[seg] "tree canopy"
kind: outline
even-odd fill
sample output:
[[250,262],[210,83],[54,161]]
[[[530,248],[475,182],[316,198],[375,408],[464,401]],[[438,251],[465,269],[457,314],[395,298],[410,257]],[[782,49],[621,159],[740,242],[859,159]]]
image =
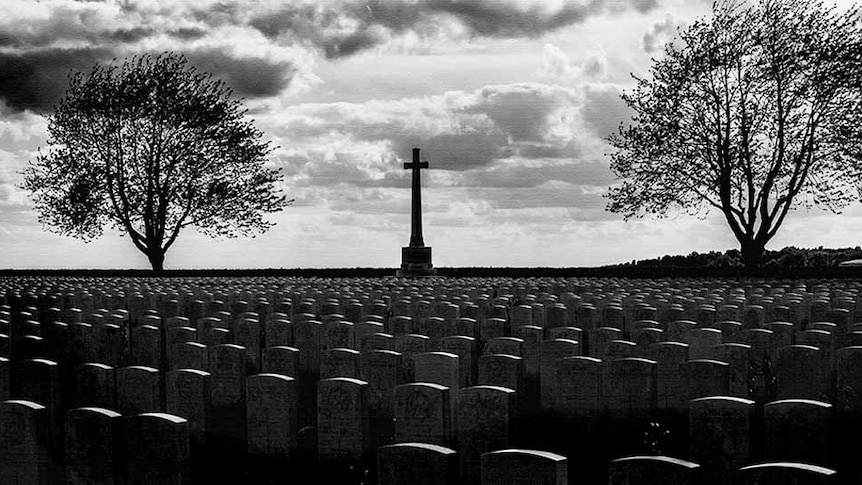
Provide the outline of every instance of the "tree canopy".
[[48,119],[49,148],[40,151],[24,173],[23,187],[31,193],[42,224],[53,232],[88,240],[101,236],[105,227],[113,227],[128,235],[136,247],[147,256],[154,270],[163,270],[164,254],[175,242],[183,228],[192,227],[206,235],[232,237],[262,233],[274,225],[263,216],[279,211],[292,202],[279,192],[280,171],[267,166],[267,158],[273,148],[247,118],[241,100],[232,99],[231,91],[224,83],[188,65],[184,56],[168,53],[156,56],[142,55],[126,59],[122,63],[96,64],[90,73],[70,73],[68,90]]
[[821,206],[837,212],[859,197],[862,184],[859,167],[862,156],[862,24],[858,7],[843,11],[816,1],[762,0],[753,2],[731,1],[713,3],[713,14],[680,31],[678,40],[665,46],[662,57],[654,59],[647,77],[636,77],[637,87],[621,96],[635,114],[631,124],[623,125],[610,141],[615,150],[611,157],[611,169],[621,181],[608,191],[608,209],[627,217],[664,216],[675,210],[703,216],[711,209],[719,209],[741,247],[742,259],[747,267],[756,267],[766,247],[793,208]]

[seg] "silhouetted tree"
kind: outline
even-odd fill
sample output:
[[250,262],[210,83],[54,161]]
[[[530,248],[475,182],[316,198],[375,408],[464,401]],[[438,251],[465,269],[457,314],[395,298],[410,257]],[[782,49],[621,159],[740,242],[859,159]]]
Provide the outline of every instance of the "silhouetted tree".
[[190,226],[207,235],[233,237],[265,231],[273,225],[263,216],[280,210],[291,202],[278,192],[279,172],[266,166],[266,158],[272,149],[269,142],[261,142],[262,132],[253,127],[239,101],[231,99],[231,92],[223,83],[189,66],[183,56],[168,53],[157,56],[143,55],[127,59],[121,64],[95,65],[90,74],[71,73],[69,90],[48,119],[49,149],[40,152],[25,171],[23,187],[31,192],[41,223],[53,232],[89,240],[100,236],[107,224],[127,233],[136,247],[146,255],[154,270],[162,270],[166,251],[172,246],[183,228]]
[[747,268],[758,267],[766,244],[774,237],[791,207],[820,205],[836,212],[860,195],[859,159],[862,154],[862,24],[858,7],[844,12],[811,0],[795,2],[763,0],[752,2],[726,2],[713,4],[713,17],[699,20],[679,34],[679,40],[666,46],[663,57],[653,61],[648,78],[636,78],[638,87],[622,96],[635,113],[633,122],[611,137],[613,148],[611,168],[622,182],[610,189],[608,209],[629,218],[652,214],[660,217],[675,209],[702,216],[712,208],[719,209],[740,244],[742,259]]

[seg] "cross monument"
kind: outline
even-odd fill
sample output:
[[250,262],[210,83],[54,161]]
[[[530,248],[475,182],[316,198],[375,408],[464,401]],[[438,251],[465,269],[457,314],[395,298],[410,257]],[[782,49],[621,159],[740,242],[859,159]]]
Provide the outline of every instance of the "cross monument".
[[424,243],[422,229],[421,196],[421,182],[420,169],[429,167],[428,161],[420,162],[420,148],[413,148],[413,163],[404,163],[404,169],[412,169],[411,228],[411,234],[409,246],[402,248],[402,262],[400,270],[397,272],[398,276],[410,277],[423,276],[434,276],[436,272],[431,262],[431,247],[426,247]]

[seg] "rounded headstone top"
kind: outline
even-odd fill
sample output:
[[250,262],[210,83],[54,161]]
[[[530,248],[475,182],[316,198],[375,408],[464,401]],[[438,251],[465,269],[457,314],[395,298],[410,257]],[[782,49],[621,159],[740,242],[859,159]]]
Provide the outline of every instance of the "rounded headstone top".
[[551,452],[526,449],[505,449],[503,450],[499,450],[487,453],[484,455],[527,455],[554,461],[565,461],[567,457]]
[[327,382],[345,382],[360,386],[365,385],[367,386],[369,384],[366,381],[358,379],[346,377],[334,377],[332,378],[322,379],[319,381],[320,383]]
[[766,403],[763,407],[769,407],[778,405],[789,404],[803,404],[816,407],[827,409],[832,407],[832,404],[820,401],[813,400],[807,399],[784,399],[782,400],[778,400]]
[[725,402],[730,403],[730,402],[748,405],[755,405],[755,401],[739,397],[727,396],[707,396],[709,397],[704,397],[693,399],[689,402],[694,403],[716,403]]
[[4,401],[3,400],[2,404],[9,404],[26,407],[30,408],[34,410],[38,410],[45,409],[46,407],[38,403],[32,401],[26,400],[17,399]]
[[292,377],[290,377],[285,375],[273,373],[260,373],[254,375],[248,376],[248,379],[257,378],[267,378],[281,380],[289,382],[296,380]]
[[490,385],[479,385],[462,388],[461,393],[468,392],[471,390],[485,390],[501,392],[508,394],[513,394],[517,392],[512,389],[506,387]]
[[386,449],[411,448],[412,449],[422,449],[435,452],[444,455],[452,455],[457,453],[456,451],[446,447],[427,443],[413,442],[406,442],[404,443],[399,443],[382,446],[380,448],[381,450]]
[[740,471],[751,471],[768,468],[780,468],[804,471],[810,472],[826,476],[831,476],[836,474],[836,471],[828,468],[815,465],[791,462],[769,462],[751,465],[740,468]]
[[661,455],[639,455],[635,456],[625,457],[611,460],[611,463],[623,463],[633,461],[650,461],[666,463],[691,469],[700,468],[699,464],[679,459]]
[[211,373],[197,369],[185,368],[181,368],[179,369],[175,369],[168,372],[186,373],[190,374],[194,374],[202,377],[207,376],[211,376]]
[[103,415],[107,417],[114,418],[123,416],[121,414],[115,411],[109,409],[97,407],[81,407],[70,410],[69,413],[76,412],[78,413],[83,412]]
[[184,418],[173,414],[165,413],[154,412],[152,413],[146,413],[138,414],[137,417],[142,417],[153,418],[170,422],[178,424],[187,423],[188,421]]

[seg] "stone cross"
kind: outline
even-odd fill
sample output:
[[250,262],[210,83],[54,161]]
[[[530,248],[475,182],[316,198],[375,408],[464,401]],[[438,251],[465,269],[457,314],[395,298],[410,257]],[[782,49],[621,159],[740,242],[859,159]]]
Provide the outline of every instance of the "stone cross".
[[431,261],[431,247],[425,246],[422,233],[421,202],[421,181],[420,170],[429,167],[428,162],[420,162],[419,153],[421,149],[413,148],[413,162],[404,164],[404,169],[412,169],[412,194],[411,217],[411,234],[409,246],[402,248],[402,263],[397,275],[404,277],[432,276],[436,274]]
[[413,161],[410,163],[404,163],[404,169],[412,169],[412,193],[411,216],[411,234],[409,246],[414,247],[420,247],[424,246],[422,230],[421,193],[421,182],[420,169],[429,167],[428,162],[420,162],[419,156],[420,148],[413,148]]

